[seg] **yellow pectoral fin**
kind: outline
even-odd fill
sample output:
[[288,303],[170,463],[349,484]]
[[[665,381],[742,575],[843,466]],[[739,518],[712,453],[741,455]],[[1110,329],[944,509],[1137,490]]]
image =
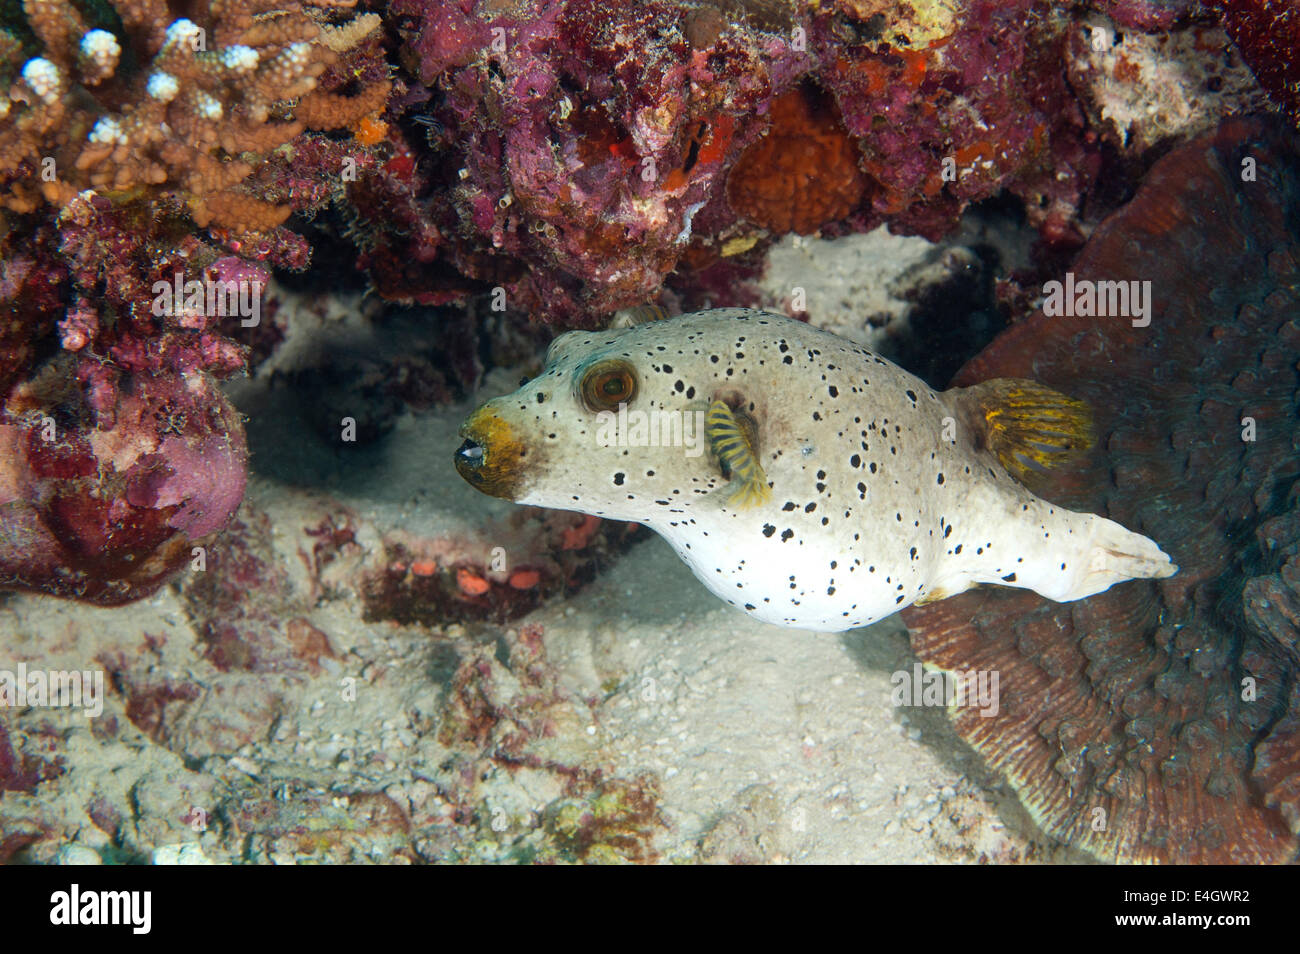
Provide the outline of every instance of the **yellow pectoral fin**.
[[771,495],[769,486],[761,479],[752,479],[740,483],[728,495],[728,504],[738,509],[747,509],[767,503]]

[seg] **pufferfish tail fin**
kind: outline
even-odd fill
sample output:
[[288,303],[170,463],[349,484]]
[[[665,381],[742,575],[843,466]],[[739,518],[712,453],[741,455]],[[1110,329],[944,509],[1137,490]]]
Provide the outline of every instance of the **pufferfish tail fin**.
[[1030,380],[1013,378],[997,378],[963,390],[959,396],[978,440],[997,457],[1004,468],[1023,483],[1030,483],[1045,470],[1068,463],[1089,449],[1093,442],[1093,418],[1088,404]]
[[1157,579],[1170,577],[1179,570],[1168,555],[1152,540],[1100,515],[1093,515],[1091,522],[1091,547],[1081,573],[1077,575],[1075,590],[1065,599],[1077,599],[1103,591],[1116,583],[1131,579]]

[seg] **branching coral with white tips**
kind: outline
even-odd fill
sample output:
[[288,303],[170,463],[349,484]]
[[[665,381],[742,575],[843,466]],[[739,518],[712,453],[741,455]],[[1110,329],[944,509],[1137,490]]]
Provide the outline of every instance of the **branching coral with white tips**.
[[378,17],[362,16],[338,25],[328,24],[323,9],[350,5],[323,0],[216,0],[190,8],[190,17],[175,18],[165,0],[111,0],[122,22],[118,34],[88,24],[70,0],[23,0],[28,25],[43,49],[40,56],[24,58],[17,38],[0,31],[0,181],[0,206],[19,212],[32,212],[44,202],[60,206],[87,189],[112,197],[128,197],[148,188],[176,190],[200,225],[217,224],[242,232],[277,225],[289,213],[237,189],[264,155],[295,138],[306,126],[337,129],[339,116],[365,115],[382,108],[389,89],[387,82],[361,90],[357,97],[330,96],[304,102],[301,117],[294,115],[299,100],[312,94],[323,71],[338,59],[341,38],[353,46],[378,26]]

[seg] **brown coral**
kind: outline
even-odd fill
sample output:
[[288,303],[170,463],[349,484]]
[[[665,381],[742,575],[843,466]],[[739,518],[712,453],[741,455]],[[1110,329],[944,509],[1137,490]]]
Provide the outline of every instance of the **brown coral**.
[[1300,843],[1300,707],[1296,552],[1300,467],[1300,233],[1300,156],[1296,141],[1238,120],[1162,158],[1130,205],[1100,226],[1072,269],[1077,280],[1150,281],[1155,304],[1148,328],[1121,318],[1045,318],[1041,312],[1010,329],[956,376],[957,386],[993,377],[1031,377],[1090,402],[1100,438],[1085,467],[1049,477],[1039,493],[1074,509],[1102,513],[1159,541],[1182,569],[1161,583],[1130,582],[1075,604],[1048,603],[1030,593],[998,589],[974,591],[904,613],[917,655],[942,669],[1000,671],[1002,707],[991,719],[965,708],[954,716],[958,731],[1009,779],[1045,830],[1101,857],[1121,861],[1252,863],[1294,860]]
[[[319,78],[344,50],[378,25],[377,17],[360,17],[336,27],[327,25],[318,7],[339,5],[291,0],[219,0],[191,6],[190,18],[174,18],[162,0],[116,0],[113,5],[123,22],[123,35],[87,27],[70,0],[26,0],[24,8],[43,55],[22,61],[17,43],[0,43],[0,73],[15,78],[7,96],[0,97],[0,168],[8,170],[0,182],[0,205],[19,212],[33,211],[43,201],[62,206],[84,189],[126,199],[152,188],[177,189],[196,211],[196,222],[213,222],[241,232],[275,226],[289,213],[287,208],[272,215],[260,201],[237,189],[267,154],[296,137],[307,126],[335,129],[337,116],[358,117],[381,109],[391,87],[386,81],[362,89],[356,98],[311,99]],[[147,63],[142,69],[117,69],[124,50]],[[303,116],[294,117],[294,101],[304,96]]]
[[845,217],[861,203],[868,181],[859,168],[859,150],[843,129],[832,102],[814,87],[806,84],[774,100],[771,109],[772,126],[766,137],[748,148],[733,167],[728,180],[728,198],[733,209],[744,218],[775,233],[812,234],[825,224]]
[[318,90],[303,98],[295,111],[296,117],[315,129],[326,130],[341,129],[351,127],[363,118],[382,109],[392,88],[391,82],[386,81],[375,85],[354,96],[345,96]]

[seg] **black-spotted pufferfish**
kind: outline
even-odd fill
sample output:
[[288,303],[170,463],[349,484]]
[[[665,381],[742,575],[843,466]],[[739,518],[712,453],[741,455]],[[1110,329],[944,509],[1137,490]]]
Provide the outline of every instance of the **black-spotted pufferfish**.
[[481,492],[521,503],[643,523],[666,539],[712,593],[767,623],[838,632],[881,619],[913,603],[942,599],[983,583],[1027,588],[1055,601],[1076,601],[1129,579],[1170,577],[1178,569],[1153,541],[1101,516],[1070,511],[1036,497],[1011,474],[1056,460],[1087,442],[1087,407],[1031,381],[1004,379],[942,393],[863,347],[792,319],[747,309],[718,309],[618,329],[568,332],[551,343],[544,372],[509,395],[486,402],[465,421],[454,462],[460,474]]

